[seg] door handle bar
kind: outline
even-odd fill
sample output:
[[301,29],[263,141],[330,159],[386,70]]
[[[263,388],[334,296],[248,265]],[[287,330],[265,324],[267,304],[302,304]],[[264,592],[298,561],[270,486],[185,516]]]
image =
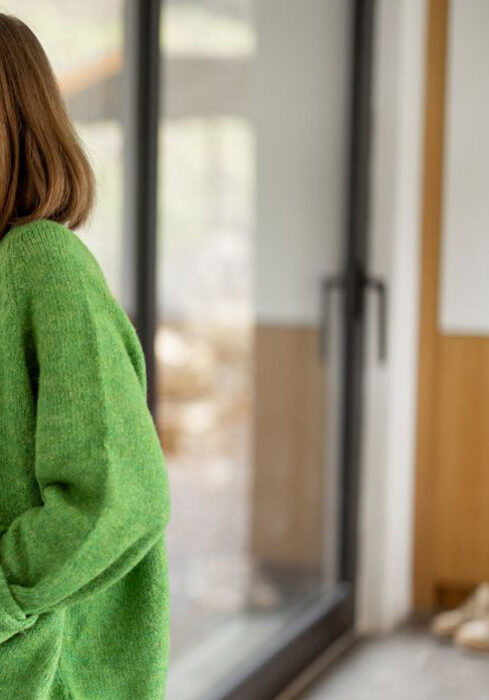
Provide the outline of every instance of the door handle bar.
[[339,291],[343,290],[345,285],[345,276],[340,274],[334,275],[325,276],[321,283],[321,305],[320,318],[319,341],[319,355],[321,360],[324,361],[327,359],[328,351],[328,337],[330,325],[330,313],[332,292],[336,290]]
[[[378,277],[359,274],[355,276],[355,285],[362,297],[365,291],[372,291],[377,295],[378,313],[377,321],[378,333],[378,361],[382,363],[387,360],[387,287],[384,281]],[[321,282],[321,301],[319,337],[319,355],[321,360],[326,361],[328,354],[328,336],[330,327],[331,305],[331,298],[334,291],[345,291],[346,281],[346,276],[341,274],[333,274],[325,277]]]
[[377,323],[378,333],[378,361],[384,363],[387,358],[387,287],[384,281],[380,277],[367,276],[364,280],[364,288],[368,291],[372,291],[377,295],[378,311]]

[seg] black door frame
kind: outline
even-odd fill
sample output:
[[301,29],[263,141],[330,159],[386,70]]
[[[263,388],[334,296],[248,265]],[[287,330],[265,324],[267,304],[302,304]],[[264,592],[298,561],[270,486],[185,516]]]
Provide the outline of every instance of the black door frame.
[[160,0],[125,0],[124,28],[125,32],[125,48],[124,83],[125,88],[124,131],[125,162],[124,181],[124,208],[128,259],[125,266],[131,276],[128,282],[133,284],[134,323],[145,354],[147,382],[147,403],[154,417],[156,410],[156,386],[155,339],[157,324],[157,211],[160,94]]
[[349,184],[347,230],[345,258],[344,352],[342,450],[342,481],[340,539],[340,577],[355,588],[357,569],[358,491],[361,456],[361,433],[362,419],[365,319],[365,293],[369,286],[368,265],[368,242],[370,185],[370,157],[372,122],[372,89],[375,0],[354,0],[353,25],[352,95],[351,100]]
[[[355,601],[357,574],[358,487],[361,443],[365,314],[364,296],[367,283],[369,178],[374,14],[375,0],[352,0],[352,54],[349,174],[343,281],[343,404],[342,413],[339,545],[339,584],[333,592],[319,601],[260,652],[259,658],[252,659],[224,682],[205,700],[269,700],[286,687],[330,644],[353,628],[355,620]],[[156,404],[154,348],[157,304],[156,293],[158,125],[159,106],[159,13],[164,3],[159,0],[127,0],[126,27],[132,65],[127,66],[129,78],[130,114],[127,122],[126,139],[128,158],[125,193],[131,239],[134,243],[136,265],[135,288],[136,309],[135,323],[147,359],[148,403],[154,414]]]

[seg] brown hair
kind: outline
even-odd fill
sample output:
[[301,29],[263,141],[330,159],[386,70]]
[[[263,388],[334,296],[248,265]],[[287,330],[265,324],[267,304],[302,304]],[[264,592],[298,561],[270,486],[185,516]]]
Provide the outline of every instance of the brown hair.
[[12,226],[43,218],[55,220],[75,229],[87,220],[93,204],[95,187],[93,173],[76,132],[68,117],[58,85],[47,56],[35,34],[20,19],[0,13],[0,237]]

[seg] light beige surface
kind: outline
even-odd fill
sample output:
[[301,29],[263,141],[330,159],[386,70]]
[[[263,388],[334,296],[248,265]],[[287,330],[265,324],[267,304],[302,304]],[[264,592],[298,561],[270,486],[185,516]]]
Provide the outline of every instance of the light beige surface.
[[434,640],[424,627],[406,629],[386,638],[360,642],[323,676],[315,686],[302,696],[302,700],[486,700],[489,696],[489,654],[465,651]]

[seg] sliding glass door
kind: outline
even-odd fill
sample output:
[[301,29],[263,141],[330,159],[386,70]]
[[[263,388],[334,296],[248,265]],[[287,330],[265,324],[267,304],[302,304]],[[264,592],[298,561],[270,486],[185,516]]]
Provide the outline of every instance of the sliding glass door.
[[362,139],[352,140],[352,117],[367,136],[370,4],[340,0],[191,0],[165,0],[162,7],[159,158],[156,363],[157,390],[156,415],[170,470],[173,509],[168,541],[172,587],[172,659],[168,690],[170,700],[210,698],[270,698],[320,650],[352,624],[363,307],[356,300],[364,285],[365,225],[354,216],[353,203],[364,214],[366,174]]

